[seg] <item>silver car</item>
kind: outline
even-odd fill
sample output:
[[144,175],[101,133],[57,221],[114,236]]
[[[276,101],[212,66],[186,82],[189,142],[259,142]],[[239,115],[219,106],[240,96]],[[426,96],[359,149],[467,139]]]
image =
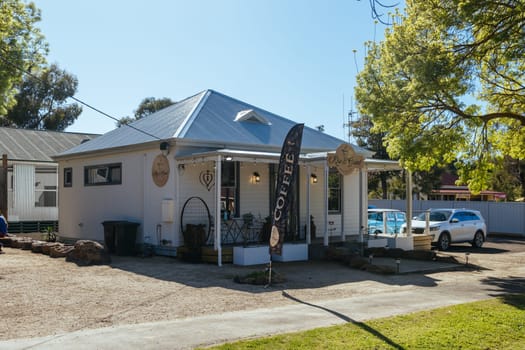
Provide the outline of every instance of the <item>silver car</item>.
[[[432,237],[432,242],[441,250],[447,250],[451,243],[466,242],[470,242],[474,248],[480,248],[483,244],[486,238],[486,226],[485,221],[480,212],[476,210],[466,209],[431,209],[420,214],[412,219],[412,234],[424,234],[427,226],[426,218],[428,214],[428,225],[429,233]],[[406,225],[404,225],[401,232],[406,232]]]

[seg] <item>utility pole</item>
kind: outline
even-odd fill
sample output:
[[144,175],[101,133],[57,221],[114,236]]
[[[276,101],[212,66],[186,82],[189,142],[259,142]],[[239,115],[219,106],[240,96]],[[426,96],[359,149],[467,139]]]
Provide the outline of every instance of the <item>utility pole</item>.
[[8,219],[8,190],[7,181],[8,167],[7,154],[2,154],[2,166],[0,170],[0,209],[6,219]]

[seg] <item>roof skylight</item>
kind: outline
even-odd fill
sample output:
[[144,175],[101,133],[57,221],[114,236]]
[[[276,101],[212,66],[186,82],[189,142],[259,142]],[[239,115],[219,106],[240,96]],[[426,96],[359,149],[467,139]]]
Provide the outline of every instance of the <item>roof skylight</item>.
[[238,122],[245,121],[258,123],[266,125],[271,125],[271,123],[265,118],[260,115],[252,109],[247,109],[249,110],[243,110],[237,113],[236,117],[235,117],[234,121]]

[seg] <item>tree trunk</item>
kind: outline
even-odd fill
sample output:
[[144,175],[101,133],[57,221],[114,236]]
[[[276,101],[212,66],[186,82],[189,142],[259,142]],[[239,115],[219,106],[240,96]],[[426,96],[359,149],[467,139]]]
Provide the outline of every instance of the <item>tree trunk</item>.
[[388,173],[386,172],[380,172],[380,177],[382,192],[382,199],[388,199],[388,195],[387,190],[388,192],[388,186],[387,182],[388,178]]

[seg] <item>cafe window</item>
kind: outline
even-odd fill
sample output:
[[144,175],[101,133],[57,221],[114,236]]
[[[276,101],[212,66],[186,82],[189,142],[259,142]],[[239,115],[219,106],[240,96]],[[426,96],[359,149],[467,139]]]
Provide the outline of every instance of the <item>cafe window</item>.
[[84,169],[84,183],[86,186],[107,185],[116,185],[122,183],[122,165],[119,163],[115,164],[108,164],[102,165],[86,166]]
[[224,219],[225,218],[239,217],[239,164],[238,162],[228,161],[223,161],[221,168],[221,213]]
[[328,212],[331,214],[337,214],[341,213],[341,176],[339,172],[335,170],[330,170],[328,177]]

